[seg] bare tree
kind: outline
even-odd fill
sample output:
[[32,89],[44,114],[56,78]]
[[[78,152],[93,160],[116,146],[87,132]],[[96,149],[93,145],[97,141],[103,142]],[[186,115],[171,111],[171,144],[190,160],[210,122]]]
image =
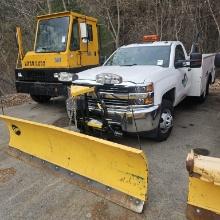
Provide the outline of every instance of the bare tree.
[[41,14],[52,13],[54,6],[54,11],[65,9],[63,10],[80,8],[86,15],[90,15],[98,18],[103,31],[102,46],[105,50],[105,55],[109,55],[113,50],[121,45],[142,41],[143,35],[152,34],[156,34],[160,35],[161,40],[181,40],[189,50],[196,35],[200,33],[199,43],[201,51],[206,53],[218,51],[220,47],[220,7],[219,0],[88,0],[34,0],[0,0],[0,93],[8,93],[14,91],[14,72],[17,56],[17,49],[14,35],[16,26],[21,26],[25,50],[32,50],[33,46],[35,31],[35,16]]
[[65,1],[66,0],[62,0],[62,3],[65,11],[67,11],[67,7]]
[[[90,8],[89,10],[94,12],[95,16],[99,17],[103,19],[106,25],[106,26],[110,33],[115,44],[115,48],[118,48],[120,45],[120,38],[121,24],[121,20],[120,11],[121,13],[122,0],[115,0],[111,1],[107,0],[92,0],[89,2],[85,0],[78,0],[78,3],[84,6],[85,7]],[[92,6],[93,3],[93,8]]]
[[212,16],[214,21],[216,25],[217,31],[218,29],[219,39],[220,37],[220,26],[214,13],[212,6],[210,2],[210,0],[207,0],[207,1],[211,15]]
[[52,11],[52,9],[50,0],[47,0],[47,4],[49,15]]

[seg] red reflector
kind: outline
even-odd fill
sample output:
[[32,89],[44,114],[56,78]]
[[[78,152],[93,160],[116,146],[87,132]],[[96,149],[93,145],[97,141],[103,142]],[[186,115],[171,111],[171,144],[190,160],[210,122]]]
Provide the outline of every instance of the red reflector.
[[143,41],[146,42],[153,42],[161,40],[159,39],[161,38],[157,35],[146,35],[143,37]]

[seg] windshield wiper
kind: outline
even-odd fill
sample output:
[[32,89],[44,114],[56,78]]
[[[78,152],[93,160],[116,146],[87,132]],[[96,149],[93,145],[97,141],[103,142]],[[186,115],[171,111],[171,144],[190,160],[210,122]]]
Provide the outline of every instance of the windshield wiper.
[[134,66],[139,64],[125,64],[123,65],[119,65],[122,66]]

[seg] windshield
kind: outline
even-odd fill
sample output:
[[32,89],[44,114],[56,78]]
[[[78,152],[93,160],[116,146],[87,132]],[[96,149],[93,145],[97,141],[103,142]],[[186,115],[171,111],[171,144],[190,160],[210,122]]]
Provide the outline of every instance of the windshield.
[[69,17],[59,17],[61,18],[56,18],[44,20],[41,20],[39,23],[35,51],[38,52],[58,52],[65,51],[66,49],[68,31],[69,23]]
[[138,46],[140,47],[135,47],[119,48],[110,58],[106,63],[105,65],[110,66],[124,66],[143,65],[155,65],[164,67],[168,67],[169,66],[170,54],[170,46]]

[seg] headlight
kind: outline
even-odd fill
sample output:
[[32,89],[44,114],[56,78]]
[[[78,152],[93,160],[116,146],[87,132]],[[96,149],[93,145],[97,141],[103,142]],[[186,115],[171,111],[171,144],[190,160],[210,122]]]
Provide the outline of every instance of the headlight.
[[134,105],[153,105],[154,99],[154,90],[153,83],[150,83],[146,86],[136,87],[134,93],[129,93],[129,99],[131,104]]
[[59,79],[57,80],[64,82],[71,82],[73,78],[73,77],[72,73],[65,72],[61,72],[58,74],[58,78],[57,76],[57,73],[54,74],[54,77],[57,78]]
[[145,105],[145,99],[137,99],[135,100],[134,101],[134,105]]
[[148,105],[152,105],[154,102],[154,94],[152,93],[148,93],[147,99],[146,97],[144,100],[144,104]]
[[152,105],[154,101],[154,87],[153,83],[149,83],[146,87],[146,91],[147,97],[144,99],[144,103],[147,105]]
[[98,74],[96,77],[96,82],[102,84],[118,84],[122,83],[123,80],[121,76],[115,74],[109,73],[100,73],[102,74]]
[[22,73],[20,72],[18,72],[17,76],[18,74],[18,77],[23,77]]
[[146,87],[146,92],[154,92],[154,88],[153,83],[149,83]]

